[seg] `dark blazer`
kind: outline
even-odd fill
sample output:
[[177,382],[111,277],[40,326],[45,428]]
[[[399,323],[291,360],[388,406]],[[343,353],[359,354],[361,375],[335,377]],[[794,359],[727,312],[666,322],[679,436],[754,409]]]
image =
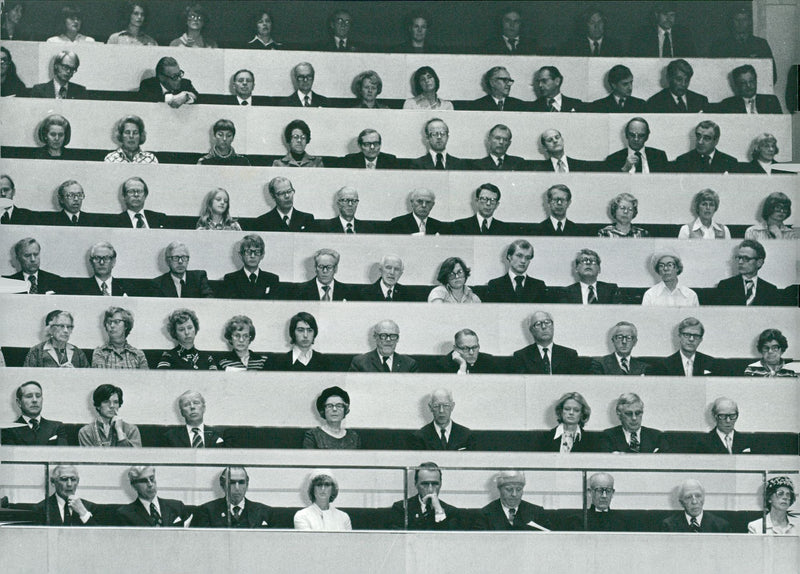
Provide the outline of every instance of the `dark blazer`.
[[[185,286],[182,291],[181,298],[214,298],[214,293],[209,284],[206,271],[202,270],[187,270],[185,273]],[[154,296],[163,297],[179,297],[170,273],[168,272],[153,280]]]
[[[65,525],[58,507],[58,503],[56,499],[56,494],[52,494],[47,500],[47,511],[45,507],[45,499],[36,504],[33,510],[39,517],[39,524],[47,525],[47,515],[49,512],[49,525],[54,526],[63,526]],[[96,519],[97,505],[85,499],[81,499],[84,506],[92,515],[86,523],[82,522],[78,514],[73,511],[71,515],[71,519],[67,526],[97,526],[98,523]]]
[[[446,153],[445,156],[445,169],[449,171],[452,170],[464,170],[470,168],[470,161],[465,159],[458,158]],[[411,169],[430,170],[435,170],[435,164],[430,154],[426,153],[425,155],[412,159],[410,165]]]
[[256,285],[252,286],[243,267],[238,270],[227,274],[223,277],[223,291],[224,297],[234,299],[272,299],[276,298],[276,291],[279,286],[279,276],[275,274],[259,269]]
[[[355,372],[383,372],[383,363],[375,348],[372,351],[353,357],[350,365],[348,371]],[[415,359],[407,355],[402,355],[395,352],[393,358],[392,372],[418,372],[418,365]]]
[[30,446],[68,446],[66,429],[64,425],[61,421],[54,421],[39,417],[40,421],[39,431],[35,433],[25,422],[21,415],[13,422],[25,425],[20,427],[8,428],[2,430],[2,444],[5,446],[11,445]]
[[525,279],[524,286],[521,292],[516,292],[514,288],[514,284],[508,274],[504,274],[503,276],[490,280],[487,285],[486,297],[482,300],[486,302],[505,303],[537,303],[545,302],[547,298],[547,285],[542,281],[529,276]]
[[738,161],[734,157],[724,153],[717,149],[710,165],[702,161],[700,154],[694,149],[677,157],[673,165],[674,171],[681,173],[723,173],[727,172],[734,173],[738,171]]
[[[471,217],[457,220],[451,223],[449,233],[453,235],[483,235],[479,226],[477,215]],[[493,218],[491,225],[486,235],[514,235],[517,229],[515,225]]]
[[330,370],[327,357],[325,355],[314,350],[311,359],[307,365],[298,362],[293,364],[292,359],[292,350],[286,353],[276,354],[270,354],[270,364],[269,369],[275,371],[300,371],[323,372]]
[[[538,223],[534,230],[534,235],[547,236],[558,236],[557,230],[553,226],[549,216],[548,218]],[[560,235],[565,236],[579,236],[583,234],[577,224],[567,218],[563,223],[563,229]]]
[[346,44],[345,48],[340,50],[337,46],[335,36],[329,35],[323,41],[311,48],[316,51],[331,52],[356,52],[363,51],[361,46],[355,43],[351,37],[346,38]]
[[[280,106],[295,107],[304,107],[296,91],[294,93],[279,100],[278,105]],[[329,107],[329,102],[328,98],[317,93],[312,90],[311,93],[311,107]]]
[[[594,162],[572,158],[571,156],[566,156],[568,167],[571,172],[589,172],[594,171]],[[549,158],[542,161],[534,161],[534,171],[556,172],[552,162]]]
[[[67,226],[71,227],[75,226],[64,210],[45,214],[50,217],[47,217],[43,214],[42,223],[46,225],[61,226]],[[99,227],[104,226],[104,215],[100,214],[92,213],[81,211],[78,215],[78,220],[77,227]]]
[[624,108],[620,108],[616,100],[611,93],[607,97],[593,101],[587,105],[587,111],[595,113],[644,113],[646,110],[646,101],[636,97],[630,96],[626,98],[625,104]]
[[[597,298],[599,304],[621,304],[623,300],[617,284],[598,281],[595,284],[595,291]],[[576,282],[561,290],[558,302],[565,304],[582,304],[582,297],[580,284]]]
[[[731,533],[730,525],[726,520],[704,510],[702,521],[700,525],[700,533]],[[682,511],[668,517],[662,521],[660,528],[661,532],[692,532],[689,525],[686,520],[685,513]]]
[[[767,173],[757,160],[752,160],[749,162],[738,164],[738,169],[740,173],[762,174],[762,175]],[[772,164],[772,174],[796,175],[795,173],[788,171],[784,171],[780,170],[781,162],[777,162],[773,159]]]
[[[590,44],[588,39],[585,35],[575,36],[562,45],[559,51],[560,55],[569,56],[588,57],[592,56]],[[598,57],[614,57],[626,55],[622,43],[614,37],[606,36],[602,37],[602,41],[599,45],[599,52]]]
[[[230,105],[241,106],[237,97],[235,94],[222,96],[218,101],[213,102],[222,105]],[[273,104],[271,102],[272,98],[265,96],[259,96],[253,95],[251,98],[252,106],[268,106]]]
[[517,156],[506,155],[503,159],[502,167],[498,168],[493,158],[487,155],[486,157],[477,160],[473,160],[470,168],[474,170],[493,171],[518,171],[531,170],[533,167],[533,163],[521,157]]
[[15,205],[11,214],[8,224],[25,225],[33,225],[40,224],[40,220],[43,214],[25,208],[21,208]]
[[[361,288],[359,295],[359,300],[364,301],[385,301],[384,295],[380,285],[380,278],[377,281]],[[406,286],[396,283],[393,289],[392,298],[392,302],[406,302],[419,300],[412,297],[408,292]]]
[[687,108],[687,112],[681,112],[667,87],[648,98],[646,105],[646,111],[649,113],[695,113],[705,111],[709,106],[709,102],[707,97],[698,93],[688,90],[685,95],[685,99]]
[[[499,368],[496,358],[490,354],[479,352],[477,359],[473,365],[468,367],[468,373],[498,373],[502,372]],[[451,353],[449,353],[439,358],[437,366],[440,372],[447,373],[457,373],[460,367],[459,363],[452,359]]]
[[[561,112],[582,112],[586,111],[586,104],[577,98],[571,98],[561,93],[562,102],[561,103]],[[547,112],[547,98],[542,97],[537,99],[529,105],[529,111],[538,112]]]
[[[45,294],[50,291],[51,291],[57,294],[64,294],[68,289],[63,278],[58,275],[39,269],[37,276],[37,287],[39,294]],[[24,275],[22,271],[16,272],[18,273],[2,277],[6,278],[24,281]]]
[[519,37],[515,51],[511,53],[501,34],[490,38],[486,41],[483,47],[482,53],[487,54],[516,55],[529,55],[541,53],[538,47],[538,43],[535,38],[524,36]]
[[[615,354],[611,354],[598,358],[592,359],[591,366],[592,374],[601,375],[624,375],[617,361]],[[652,370],[651,365],[639,359],[629,356],[629,376],[650,375]]]
[[[389,233],[400,234],[412,234],[419,233],[419,228],[415,219],[412,213],[407,214],[393,218],[390,221],[387,228]],[[442,233],[446,233],[447,225],[440,221],[429,216],[426,222],[426,235],[434,235]]]
[[[320,301],[320,297],[316,282],[316,278],[296,286],[294,290],[292,299],[296,300],[311,301]],[[334,279],[333,286],[334,288],[332,301],[349,301],[357,299],[354,287],[350,285],[341,283]]]
[[[191,527],[228,528],[228,503],[225,497],[212,500],[199,506],[192,521]],[[245,497],[244,502],[244,507],[238,521],[231,516],[230,528],[267,528],[272,526],[273,512],[271,507],[251,500]]]
[[[633,530],[629,522],[617,511],[611,508],[606,512],[597,512],[592,504],[588,511],[588,523],[587,531],[628,531]],[[583,530],[583,518],[581,514],[579,524],[580,524],[579,530]]]
[[518,506],[513,525],[509,524],[501,503],[499,497],[482,508],[481,507],[482,529],[491,530],[523,530],[536,532],[541,531],[527,523],[534,522],[546,528],[550,529],[550,523],[544,515],[544,508],[526,501],[522,500]]
[[[669,452],[669,446],[662,431],[643,426],[640,430],[640,453],[652,453],[657,452],[662,453]],[[629,445],[626,441],[622,426],[618,426],[606,429],[602,432],[600,448],[601,452],[631,452]]]
[[[96,296],[102,296],[102,292],[94,277],[76,279],[71,282],[69,290],[71,294],[75,295]],[[110,284],[110,291],[112,296],[139,296],[144,295],[133,288],[132,284],[127,280],[114,277]]]
[[[655,374],[667,376],[685,376],[683,365],[683,360],[680,350],[662,360],[660,365],[657,368]],[[702,376],[707,373],[714,374],[719,374],[715,358],[696,351],[692,371],[693,376]]]
[[295,232],[306,231],[310,231],[314,220],[314,215],[294,209],[292,215],[288,229],[284,223],[276,208],[274,208],[268,212],[263,214],[254,220],[252,227],[252,231],[274,231],[283,232],[290,231]]
[[[366,169],[366,157],[360,152],[348,154],[340,159],[339,167],[346,168],[357,168]],[[396,155],[380,152],[376,159],[375,169],[396,169],[399,167]]]
[[[542,436],[536,447],[536,451],[549,452],[560,452],[561,442],[561,437],[555,438],[555,433],[558,427],[549,430],[547,434]],[[571,452],[598,452],[594,447],[593,442],[585,431],[582,431],[580,441],[574,442]]]
[[[408,530],[458,530],[463,528],[462,523],[461,511],[455,507],[451,506],[440,499],[439,501],[445,513],[446,519],[436,523],[434,509],[429,506],[423,515],[419,496],[415,495],[407,499],[408,515]],[[391,508],[392,514],[390,525],[391,529],[403,530],[405,526],[404,502],[401,500],[394,503]]]
[[[714,428],[709,432],[698,439],[697,452],[703,454],[730,454]],[[732,446],[733,454],[744,454],[746,450],[750,454],[756,453],[754,446],[753,436],[749,434],[735,431]]]
[[[54,82],[52,80],[45,83],[34,85],[31,89],[29,97],[36,98],[45,98],[56,99]],[[87,99],[87,90],[85,86],[68,81],[66,99]]]
[[[669,172],[669,162],[666,153],[662,150],[645,146],[645,154],[648,163],[648,167],[651,173],[660,172]],[[615,172],[621,172],[626,162],[628,154],[628,148],[624,148],[604,158],[606,171]]]
[[[150,102],[165,102],[165,96],[160,82],[157,77],[151,77],[141,81],[138,91],[139,101]],[[173,93],[179,93],[185,91],[193,93],[196,99],[196,103],[200,101],[199,94],[189,79],[182,78],[178,89]]]
[[[117,514],[119,519],[119,523],[124,526],[139,526],[152,527],[157,526],[148,511],[137,498],[132,502],[117,509]],[[189,513],[182,501],[157,497],[160,509],[163,527],[183,527],[184,521],[189,517]]]
[[[144,210],[144,215],[148,225],[151,229],[160,228],[168,228],[168,217],[165,213],[148,210]],[[110,225],[114,227],[127,228],[136,228],[128,214],[126,211],[113,216]]]
[[[514,372],[522,374],[547,374],[540,354],[537,346],[535,343],[514,352],[513,354]],[[553,344],[550,360],[552,374],[556,375],[565,374],[581,374],[577,351],[573,349],[559,345]]]
[[[312,227],[312,231],[319,233],[345,233],[345,229],[342,225],[341,221],[339,217],[323,220],[314,220]],[[361,233],[372,234],[378,231],[376,224],[371,222],[366,222],[354,217],[353,228],[355,233]]]
[[[410,450],[445,450],[442,446],[440,437],[436,432],[433,421],[413,433],[409,438],[408,446]],[[476,437],[470,429],[453,421],[446,450],[450,451],[473,450],[477,450],[477,441]]]
[[[168,447],[183,448],[191,448],[191,443],[185,425],[178,427],[173,427],[166,430],[163,436],[163,445]],[[206,425],[204,429],[204,448],[223,448],[231,446],[226,439],[223,433],[212,427]]]
[[[737,275],[732,277],[722,280],[717,284],[714,295],[714,303],[718,305],[746,305],[744,281],[741,275]],[[756,295],[751,305],[759,306],[778,305],[781,298],[778,288],[774,285],[764,280],[759,277],[756,286]]]
[[[782,110],[780,102],[776,96],[771,94],[756,94],[756,109],[759,114],[781,114]],[[713,106],[713,111],[717,113],[736,113],[745,114],[746,110],[744,101],[741,97],[733,96],[725,99]]]
[[[476,111],[498,111],[495,100],[488,94],[478,99],[464,103],[464,109]],[[503,111],[528,111],[530,102],[509,96],[504,98],[503,107]]]
[[[648,25],[639,29],[631,39],[628,52],[631,56],[642,57],[658,58],[660,49],[657,26],[653,25]],[[693,38],[690,30],[680,27],[673,27],[670,34],[673,48],[673,58],[683,58],[696,56],[697,52]]]

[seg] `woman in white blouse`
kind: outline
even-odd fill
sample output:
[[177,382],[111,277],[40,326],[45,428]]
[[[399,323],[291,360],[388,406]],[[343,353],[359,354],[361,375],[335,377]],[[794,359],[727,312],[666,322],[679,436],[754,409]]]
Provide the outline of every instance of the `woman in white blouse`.
[[412,78],[412,90],[416,97],[404,101],[403,109],[412,109],[453,110],[454,108],[451,101],[439,99],[437,92],[440,86],[440,80],[434,69],[428,66],[424,66],[415,71]]
[[800,522],[795,514],[789,514],[789,509],[794,503],[796,499],[793,483],[788,476],[778,476],[768,480],[765,489],[765,496],[767,511],[765,518],[752,521],[748,525],[748,534],[760,534],[765,532],[767,534],[800,536]]
[[339,490],[338,482],[330,470],[322,469],[313,472],[310,476],[308,491],[308,496],[311,501],[310,505],[296,513],[294,517],[294,528],[300,530],[346,531],[352,529],[350,518],[348,514],[336,508],[331,504],[337,497]]
[[714,220],[714,216],[719,208],[720,202],[719,195],[713,189],[707,188],[697,193],[694,198],[692,203],[693,213],[697,216],[694,221],[681,227],[678,237],[680,239],[731,239],[730,231],[727,226],[721,224]]
[[653,255],[651,260],[653,269],[663,280],[646,291],[642,300],[642,306],[665,306],[672,307],[699,306],[698,297],[692,289],[679,284],[678,277],[683,272],[683,266],[680,256],[673,252],[661,252]]

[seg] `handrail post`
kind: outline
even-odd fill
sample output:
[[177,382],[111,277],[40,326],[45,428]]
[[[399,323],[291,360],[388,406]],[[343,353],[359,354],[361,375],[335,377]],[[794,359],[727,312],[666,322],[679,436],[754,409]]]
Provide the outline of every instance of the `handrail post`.
[[50,493],[50,480],[49,482],[50,471],[49,467],[50,465],[49,461],[44,463],[45,485],[45,497],[44,501],[45,509],[45,523],[47,526],[51,526],[50,513],[49,499]]
[[408,499],[407,495],[408,491],[408,476],[410,469],[406,466],[403,470],[403,479],[404,489],[402,498],[403,502],[404,524],[404,530],[408,530],[409,523],[408,508]]
[[588,513],[587,498],[588,484],[587,473],[586,469],[581,470],[582,476],[582,494],[583,524],[583,530],[588,532]]

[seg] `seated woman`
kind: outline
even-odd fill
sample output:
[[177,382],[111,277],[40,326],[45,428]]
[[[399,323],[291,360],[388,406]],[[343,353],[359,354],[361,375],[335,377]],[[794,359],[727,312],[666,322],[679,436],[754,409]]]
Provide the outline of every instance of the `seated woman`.
[[441,284],[431,291],[428,297],[428,302],[451,303],[481,303],[480,298],[472,292],[471,288],[466,285],[466,281],[470,275],[470,270],[462,259],[457,257],[450,257],[441,264],[437,277],[437,281]]
[[23,2],[13,1],[8,1],[4,3],[2,12],[0,15],[0,39],[6,40],[29,41],[31,38],[29,32],[20,24],[24,15],[24,7]]
[[83,351],[74,345],[68,342],[74,328],[74,322],[73,317],[68,311],[55,310],[48,313],[45,320],[47,339],[31,348],[26,356],[23,366],[30,367],[89,368],[89,363]]
[[123,392],[121,388],[111,384],[102,384],[93,391],[93,403],[98,415],[96,422],[83,426],[78,433],[79,446],[122,447],[142,447],[139,428],[122,420],[118,415],[118,411],[123,403]]
[[127,341],[127,337],[130,333],[134,324],[134,317],[128,310],[118,307],[112,306],[105,311],[103,324],[108,337],[108,342],[94,349],[92,359],[92,368],[122,369],[150,369],[145,356],[142,351],[130,345]]
[[405,28],[407,39],[402,43],[393,48],[393,53],[434,53],[438,51],[431,43],[428,39],[428,34],[431,20],[428,15],[421,12],[413,12],[405,21]]
[[309,155],[305,150],[307,145],[311,140],[311,132],[307,123],[302,120],[297,119],[290,122],[286,127],[284,131],[284,141],[290,152],[284,157],[273,162],[273,167],[324,167],[322,158]]
[[343,531],[352,530],[350,518],[348,514],[335,508],[331,503],[337,498],[339,490],[338,482],[330,470],[317,470],[312,472],[309,479],[308,494],[311,504],[307,507],[297,512],[294,517],[294,528],[300,530]]
[[713,190],[708,188],[702,190],[695,195],[692,204],[692,210],[696,217],[694,221],[681,227],[678,234],[678,239],[730,239],[730,232],[727,226],[720,224],[714,220],[714,215],[718,211],[720,202],[719,195]]
[[695,292],[691,289],[679,284],[678,276],[683,272],[683,266],[681,258],[677,253],[669,251],[655,253],[651,259],[652,268],[660,277],[662,281],[647,290],[644,294],[642,301],[642,306],[663,306],[672,307],[699,306],[699,301]]
[[386,106],[377,101],[377,97],[382,91],[382,81],[379,75],[373,70],[368,70],[357,75],[352,84],[352,90],[356,97],[356,102],[350,107],[357,108],[386,109]]
[[314,350],[313,346],[318,332],[318,327],[314,316],[306,312],[299,312],[290,319],[288,332],[292,347],[288,353],[273,356],[272,370],[303,371],[328,371],[328,362],[324,355]]
[[44,145],[36,150],[32,156],[35,159],[42,159],[65,160],[76,159],[73,151],[66,148],[70,141],[71,137],[71,126],[69,121],[63,116],[57,114],[53,114],[46,117],[37,131],[38,139]]
[[196,229],[201,230],[227,230],[242,231],[241,227],[237,220],[230,215],[230,200],[228,192],[222,188],[216,188],[208,193],[204,201],[204,209],[196,225]]
[[762,133],[754,140],[750,154],[751,162],[740,164],[740,170],[745,173],[762,174],[772,175],[777,174],[791,175],[792,172],[780,170],[780,162],[775,161],[774,157],[779,153],[776,137],[769,133]]
[[10,51],[5,47],[0,47],[2,54],[0,57],[0,97],[24,97],[27,93],[27,88],[17,75],[15,62],[14,64]]
[[439,99],[437,94],[440,86],[440,80],[434,69],[428,66],[424,66],[416,70],[412,78],[412,91],[416,97],[404,101],[403,109],[432,109],[453,110],[454,108],[451,101]]
[[263,49],[267,50],[282,49],[284,44],[276,42],[272,36],[273,20],[271,13],[268,10],[264,9],[258,13],[258,17],[255,23],[255,36],[248,42],[240,47],[246,49]]
[[782,356],[788,347],[788,341],[779,329],[766,329],[758,336],[757,349],[762,354],[762,359],[747,366],[744,372],[744,376],[756,377],[781,378],[798,378],[799,363],[784,363]]
[[265,370],[267,366],[268,356],[250,351],[250,346],[256,335],[256,331],[251,319],[243,315],[238,315],[231,318],[225,325],[224,336],[232,350],[218,359],[218,369],[228,371]]
[[184,16],[186,24],[186,31],[184,34],[170,42],[169,46],[176,47],[201,48],[218,48],[217,44],[214,40],[204,37],[203,30],[208,21],[208,16],[206,12],[199,3],[189,3],[184,10]]
[[632,225],[632,220],[638,215],[638,201],[632,194],[626,193],[621,193],[614,198],[610,205],[610,214],[614,224],[606,226],[599,230],[598,236],[602,237],[619,238],[638,238],[649,237],[649,233],[645,229]]
[[119,32],[111,34],[107,40],[107,44],[112,45],[137,45],[158,46],[157,42],[152,38],[143,32],[142,29],[145,24],[147,16],[146,6],[141,1],[133,0],[126,0],[124,7],[123,16],[126,28]]
[[144,123],[140,117],[134,115],[130,115],[122,118],[118,121],[115,127],[116,138],[120,146],[117,150],[111,152],[105,156],[104,161],[110,163],[158,163],[156,156],[152,153],[141,150],[141,145],[145,143],[146,139],[146,133]]
[[556,417],[559,424],[548,432],[538,450],[549,452],[559,452],[563,453],[576,452],[591,452],[590,441],[582,434],[583,428],[590,417],[591,409],[584,397],[579,392],[569,392],[562,395],[555,406]]
[[765,534],[800,536],[800,523],[796,515],[789,515],[789,508],[794,504],[796,497],[793,483],[788,476],[779,476],[768,479],[765,489],[765,496],[767,511],[766,517],[748,523],[748,534]]
[[46,42],[53,43],[67,43],[90,42],[95,42],[94,38],[79,33],[82,25],[82,16],[80,8],[74,5],[68,5],[62,8],[61,12],[63,20],[63,33],[48,38]]
[[338,386],[333,386],[323,390],[316,400],[316,409],[324,421],[322,425],[306,431],[303,440],[303,449],[357,449],[361,448],[360,438],[355,431],[344,428],[344,420],[350,409],[350,401],[349,394]]
[[171,336],[179,345],[170,350],[164,351],[157,365],[156,369],[203,370],[217,370],[217,365],[211,353],[197,350],[194,345],[195,338],[199,329],[199,320],[193,310],[182,308],[174,311],[168,316],[168,330]]
[[782,192],[773,192],[766,198],[761,211],[762,224],[749,227],[745,232],[744,238],[760,241],[772,239],[800,239],[800,230],[783,223],[791,214],[791,199]]

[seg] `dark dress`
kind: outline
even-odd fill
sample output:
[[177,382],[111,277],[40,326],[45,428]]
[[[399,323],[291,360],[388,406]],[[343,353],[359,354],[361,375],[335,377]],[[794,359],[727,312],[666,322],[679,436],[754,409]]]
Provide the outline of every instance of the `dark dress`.
[[360,438],[356,432],[351,429],[347,429],[344,437],[340,438],[335,438],[327,433],[319,427],[315,427],[306,431],[303,440],[303,449],[361,449],[361,443]]
[[156,368],[161,369],[198,370],[219,370],[212,354],[204,351],[198,351],[196,348],[186,349],[179,345],[162,353]]

